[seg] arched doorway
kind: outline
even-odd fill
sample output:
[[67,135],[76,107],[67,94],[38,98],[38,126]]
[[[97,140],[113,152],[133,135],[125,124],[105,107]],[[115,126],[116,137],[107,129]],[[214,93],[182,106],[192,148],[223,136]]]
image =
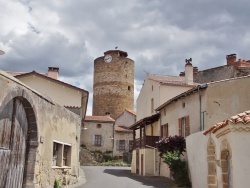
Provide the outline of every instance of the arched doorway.
[[[35,161],[36,157],[35,155],[38,144],[37,139],[37,128],[35,114],[33,109],[27,99],[20,97],[15,97],[9,100],[10,96],[14,96],[11,94],[2,102],[2,106],[0,106],[0,187],[11,188],[17,188],[26,187],[26,185],[34,185],[34,177]],[[28,166],[29,164],[29,168],[25,168]]]

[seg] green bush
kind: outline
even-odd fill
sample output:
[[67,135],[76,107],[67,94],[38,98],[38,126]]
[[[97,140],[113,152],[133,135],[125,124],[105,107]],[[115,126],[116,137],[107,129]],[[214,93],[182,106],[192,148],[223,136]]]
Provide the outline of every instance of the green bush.
[[57,178],[54,182],[54,188],[61,188],[60,183],[58,179]]
[[174,179],[179,186],[191,186],[191,183],[189,179],[188,172],[188,167],[186,161],[182,160],[180,156],[180,152],[179,151],[175,151],[173,152],[167,152],[162,155],[162,157],[165,163],[168,164],[169,168],[170,168],[171,174]]
[[171,173],[171,174],[178,186],[191,186],[191,183],[189,179],[188,172],[188,166],[186,162],[187,161],[182,160],[181,157],[186,150],[186,143],[185,138],[184,138],[180,136],[175,136],[171,137],[170,135],[170,137],[160,140],[157,145],[158,151],[160,152],[160,156],[162,157],[164,162],[169,166]]

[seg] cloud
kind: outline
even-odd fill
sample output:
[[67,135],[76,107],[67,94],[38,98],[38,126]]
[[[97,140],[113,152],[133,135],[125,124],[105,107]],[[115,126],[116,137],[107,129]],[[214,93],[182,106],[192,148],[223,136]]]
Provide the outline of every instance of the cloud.
[[178,0],[174,1],[154,0],[130,0],[124,1],[108,0],[102,1],[96,0],[52,1],[48,0],[40,1],[30,0],[8,1],[0,0],[0,49],[6,51],[5,55],[0,57],[0,68],[4,70],[19,71],[31,71],[46,72],[48,66],[58,66],[60,70],[60,75],[63,80],[87,89],[92,93],[93,73],[93,63],[95,58],[103,56],[103,52],[113,49],[117,46],[121,50],[128,51],[128,57],[135,61],[135,96],[137,96],[147,72],[168,75],[177,75],[184,70],[185,59],[192,57],[194,66],[202,70],[225,64],[225,55],[237,52],[238,58],[249,59],[250,37],[250,26],[246,24],[249,19],[248,10],[250,4],[248,0],[229,1],[225,0],[217,1],[193,0],[188,1]]

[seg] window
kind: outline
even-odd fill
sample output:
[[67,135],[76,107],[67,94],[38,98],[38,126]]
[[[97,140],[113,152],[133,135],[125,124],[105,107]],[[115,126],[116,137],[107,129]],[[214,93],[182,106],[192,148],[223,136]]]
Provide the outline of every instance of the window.
[[183,108],[185,108],[185,102],[183,102],[182,105]]
[[190,116],[185,116],[187,117],[183,117],[178,120],[179,124],[179,136],[185,137],[189,135],[190,133],[189,117]]
[[53,141],[53,153],[52,162],[52,166],[60,166],[58,167],[65,166],[70,166],[71,164],[71,145],[69,144],[57,141]]
[[153,84],[152,86],[152,92],[153,90]]
[[130,91],[131,90],[131,86],[128,86],[128,90]]
[[164,116],[166,116],[166,108],[162,109],[164,110]]
[[125,140],[120,140],[119,143],[119,150],[125,150]]
[[164,124],[166,125],[162,125],[161,128],[161,137],[163,138],[167,138],[169,135],[168,128],[168,124]]
[[97,124],[96,128],[97,126],[97,128],[101,128],[101,124]]
[[151,102],[151,113],[154,113],[154,99],[152,97]]
[[71,160],[71,147],[67,145],[64,145],[63,156],[63,166],[70,166],[71,162],[70,164]]
[[101,146],[101,142],[102,138],[101,140],[101,135],[95,135],[94,145],[97,146]]

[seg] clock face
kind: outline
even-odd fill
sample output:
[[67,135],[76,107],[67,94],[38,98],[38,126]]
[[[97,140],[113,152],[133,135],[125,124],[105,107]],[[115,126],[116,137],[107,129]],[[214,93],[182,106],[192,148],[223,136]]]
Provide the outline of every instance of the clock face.
[[104,57],[104,61],[107,63],[110,63],[112,60],[112,56],[111,55],[107,55]]

